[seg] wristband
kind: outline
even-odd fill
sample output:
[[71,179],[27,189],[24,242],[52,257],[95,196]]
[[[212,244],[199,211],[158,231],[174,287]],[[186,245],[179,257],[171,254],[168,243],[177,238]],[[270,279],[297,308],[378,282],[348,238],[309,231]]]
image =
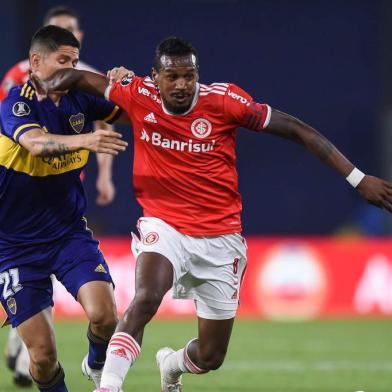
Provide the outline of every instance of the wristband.
[[346,178],[347,182],[348,181],[355,189],[365,176],[365,174],[355,167],[351,172]]

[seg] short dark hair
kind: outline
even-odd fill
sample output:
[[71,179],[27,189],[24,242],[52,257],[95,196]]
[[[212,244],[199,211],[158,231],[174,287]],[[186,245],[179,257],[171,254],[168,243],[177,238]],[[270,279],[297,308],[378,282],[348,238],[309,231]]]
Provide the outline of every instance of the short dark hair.
[[156,48],[154,62],[154,68],[158,71],[161,67],[161,59],[162,55],[179,57],[193,54],[196,58],[196,62],[198,66],[198,56],[196,50],[191,43],[181,38],[175,37],[168,37],[159,43]]
[[51,18],[59,16],[63,16],[63,15],[72,17],[76,19],[78,23],[79,28],[81,24],[81,19],[80,15],[77,11],[72,8],[66,6],[60,5],[57,6],[53,7],[48,10],[44,18],[43,23],[44,25],[48,25]]
[[57,51],[60,46],[71,46],[80,49],[80,43],[73,34],[69,31],[57,26],[49,25],[41,28],[35,33],[32,39],[30,47],[30,54],[33,49],[38,48],[41,50],[49,52],[53,52]]

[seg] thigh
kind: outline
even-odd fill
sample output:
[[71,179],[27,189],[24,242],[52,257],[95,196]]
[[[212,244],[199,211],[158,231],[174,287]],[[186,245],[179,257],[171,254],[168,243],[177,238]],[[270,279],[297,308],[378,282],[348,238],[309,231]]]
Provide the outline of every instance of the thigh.
[[172,287],[173,281],[173,266],[169,259],[159,253],[151,252],[142,252],[137,259],[135,275],[135,295],[143,294],[152,295],[155,297],[162,298],[168,290]]
[[77,301],[81,304],[87,315],[89,315],[99,309],[99,313],[116,314],[116,309],[113,286],[111,283],[102,281],[93,281],[86,283],[80,287],[77,296]]
[[[176,280],[186,272],[182,242],[183,235],[175,230],[175,229],[160,219],[151,217],[143,217],[138,220],[137,226],[139,233],[139,238],[133,234],[132,247],[132,251],[134,256],[137,261],[137,268],[140,272],[139,280],[145,280],[143,270],[150,270],[149,263],[161,263],[162,274],[167,269],[171,269],[172,277],[172,282]],[[172,267],[165,265],[168,261]],[[157,279],[161,281],[162,276]],[[151,276],[152,280],[155,278]]]
[[196,304],[197,315],[202,318],[214,320],[221,320],[234,318],[238,307],[241,282],[246,266],[246,247],[241,236],[237,234],[232,234],[204,239],[191,239],[197,243],[193,246],[195,250],[192,255],[192,260],[190,264],[190,279],[198,283],[191,288]]
[[17,328],[19,334],[29,350],[43,350],[48,351],[55,350],[55,338],[52,320],[52,308],[48,307],[20,324]]
[[[98,245],[98,242],[91,238],[88,234],[65,240],[55,262],[54,273],[56,277],[77,301],[79,291],[83,286],[90,282],[104,282],[113,284],[108,266]],[[110,292],[106,285],[97,285],[97,289],[92,290],[104,296]],[[89,296],[91,302],[94,299]]]
[[39,313],[44,309],[53,306],[53,290],[48,263],[38,263],[26,264],[0,271],[0,301],[13,327],[17,327],[22,323]]

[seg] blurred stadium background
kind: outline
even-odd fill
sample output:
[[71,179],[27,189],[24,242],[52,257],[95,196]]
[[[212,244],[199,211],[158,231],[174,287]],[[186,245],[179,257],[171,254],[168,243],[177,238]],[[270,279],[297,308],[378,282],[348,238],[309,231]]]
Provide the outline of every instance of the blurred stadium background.
[[[186,379],[187,391],[390,391],[392,383],[392,344],[390,320],[392,313],[392,220],[386,213],[366,205],[345,181],[293,143],[238,130],[238,169],[244,206],[243,221],[249,248],[249,267],[243,291],[241,308],[227,362],[219,373]],[[71,6],[81,14],[85,35],[81,57],[86,62],[104,71],[115,65],[124,65],[139,74],[149,74],[156,44],[163,38],[173,34],[192,41],[199,51],[202,82],[236,82],[257,99],[296,116],[313,125],[327,136],[363,171],[392,179],[392,79],[389,74],[392,67],[392,2],[377,0],[295,0],[258,1],[234,0],[183,0],[137,1],[113,0],[109,3],[89,1],[0,0],[0,76],[15,63],[26,57],[30,39],[48,9],[59,4]],[[134,261],[130,253],[130,234],[140,213],[132,192],[132,140],[130,129],[121,128],[131,147],[114,161],[114,177],[117,193],[114,203],[104,208],[95,205],[95,161],[91,159],[85,184],[90,201],[88,214],[89,224],[100,239],[116,283],[118,308],[123,311],[133,295]],[[152,354],[162,343],[178,347],[195,332],[193,303],[173,301],[167,296],[157,320],[148,328],[141,360],[129,375],[125,390],[157,391],[159,382]],[[72,391],[90,390],[90,385],[80,377],[79,366],[84,350],[84,327],[80,307],[59,287],[55,297],[59,351]],[[15,391],[2,361],[0,365],[0,391]],[[4,329],[0,334],[0,343],[7,337]]]

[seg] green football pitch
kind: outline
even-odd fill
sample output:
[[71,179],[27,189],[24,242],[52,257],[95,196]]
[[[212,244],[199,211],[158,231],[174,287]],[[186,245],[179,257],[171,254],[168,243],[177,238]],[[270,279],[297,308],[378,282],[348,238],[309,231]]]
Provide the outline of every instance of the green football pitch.
[[[185,392],[254,391],[277,392],[354,392],[358,391],[373,392],[392,392],[392,320],[336,320],[290,323],[240,320],[236,323],[226,361],[220,370],[202,376],[186,375],[183,380]],[[155,365],[155,351],[165,344],[179,349],[196,331],[196,324],[191,321],[153,321],[146,330],[142,353],[137,363],[128,374],[124,388],[124,392],[159,392],[159,375]],[[91,383],[83,378],[80,369],[80,363],[86,351],[85,329],[86,323],[56,323],[56,328],[59,356],[64,368],[69,391],[76,392],[90,392],[94,389]],[[13,386],[10,373],[2,360],[0,366],[0,392],[21,391]],[[4,328],[0,333],[0,343],[3,348],[7,332]]]

